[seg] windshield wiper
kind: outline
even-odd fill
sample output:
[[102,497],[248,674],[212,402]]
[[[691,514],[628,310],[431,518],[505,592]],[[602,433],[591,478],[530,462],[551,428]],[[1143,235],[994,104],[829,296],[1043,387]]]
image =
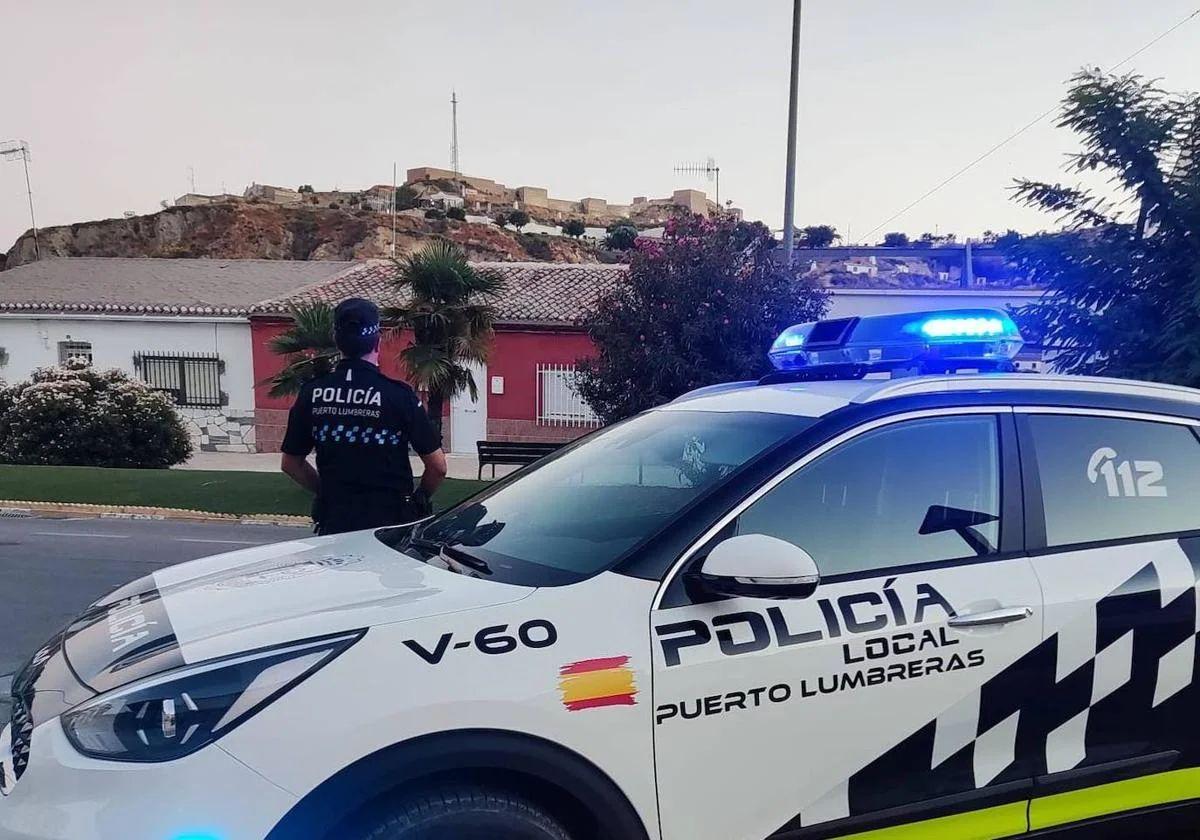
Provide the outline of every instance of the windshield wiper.
[[409,541],[412,546],[439,554],[449,560],[484,574],[493,574],[490,566],[486,561],[457,548],[452,547],[447,543],[428,539],[413,535]]
[[481,573],[491,575],[492,571],[489,564],[483,559],[470,554],[460,549],[451,547],[448,545],[443,545],[441,549],[441,553],[448,558]]

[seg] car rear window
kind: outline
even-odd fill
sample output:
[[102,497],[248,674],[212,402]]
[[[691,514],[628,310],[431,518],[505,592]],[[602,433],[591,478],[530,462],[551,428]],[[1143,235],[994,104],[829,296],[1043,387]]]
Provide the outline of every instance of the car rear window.
[[1030,415],[1029,422],[1040,475],[1048,545],[1055,546],[1133,538],[1200,530],[1200,440],[1189,426],[1140,420],[1063,415]]

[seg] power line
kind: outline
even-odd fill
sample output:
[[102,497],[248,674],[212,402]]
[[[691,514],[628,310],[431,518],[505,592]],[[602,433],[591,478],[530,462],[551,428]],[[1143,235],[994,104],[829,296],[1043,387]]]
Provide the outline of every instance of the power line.
[[[996,144],[907,205],[867,232],[866,237],[868,239],[880,230],[967,172],[1058,110],[1059,106],[1057,103]],[[1200,7],[1119,62],[1107,68],[1106,72],[1111,72],[1126,64],[1170,35],[1193,19],[1200,15]]]

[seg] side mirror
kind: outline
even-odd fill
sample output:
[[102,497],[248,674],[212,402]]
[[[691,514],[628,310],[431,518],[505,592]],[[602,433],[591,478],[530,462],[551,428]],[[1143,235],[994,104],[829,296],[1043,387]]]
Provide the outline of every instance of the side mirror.
[[998,516],[982,512],[939,505],[933,505],[928,508],[926,515],[918,531],[921,536],[952,531],[958,534],[978,556],[994,553],[996,549],[978,530],[978,526],[989,524],[998,520]]
[[711,593],[724,595],[774,599],[807,597],[814,592],[820,581],[819,571],[813,558],[803,549],[789,542],[763,534],[744,534],[729,538],[716,545],[693,574],[693,580],[703,589]]

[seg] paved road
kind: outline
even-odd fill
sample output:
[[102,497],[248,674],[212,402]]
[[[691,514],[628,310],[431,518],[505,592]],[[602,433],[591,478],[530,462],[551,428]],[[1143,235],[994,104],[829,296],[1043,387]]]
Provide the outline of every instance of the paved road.
[[[263,525],[103,519],[0,518],[0,706],[6,703],[11,673],[43,642],[91,602],[120,585],[168,565],[208,555],[300,537],[310,532],[306,529]],[[6,709],[0,707],[0,720],[7,720]]]

